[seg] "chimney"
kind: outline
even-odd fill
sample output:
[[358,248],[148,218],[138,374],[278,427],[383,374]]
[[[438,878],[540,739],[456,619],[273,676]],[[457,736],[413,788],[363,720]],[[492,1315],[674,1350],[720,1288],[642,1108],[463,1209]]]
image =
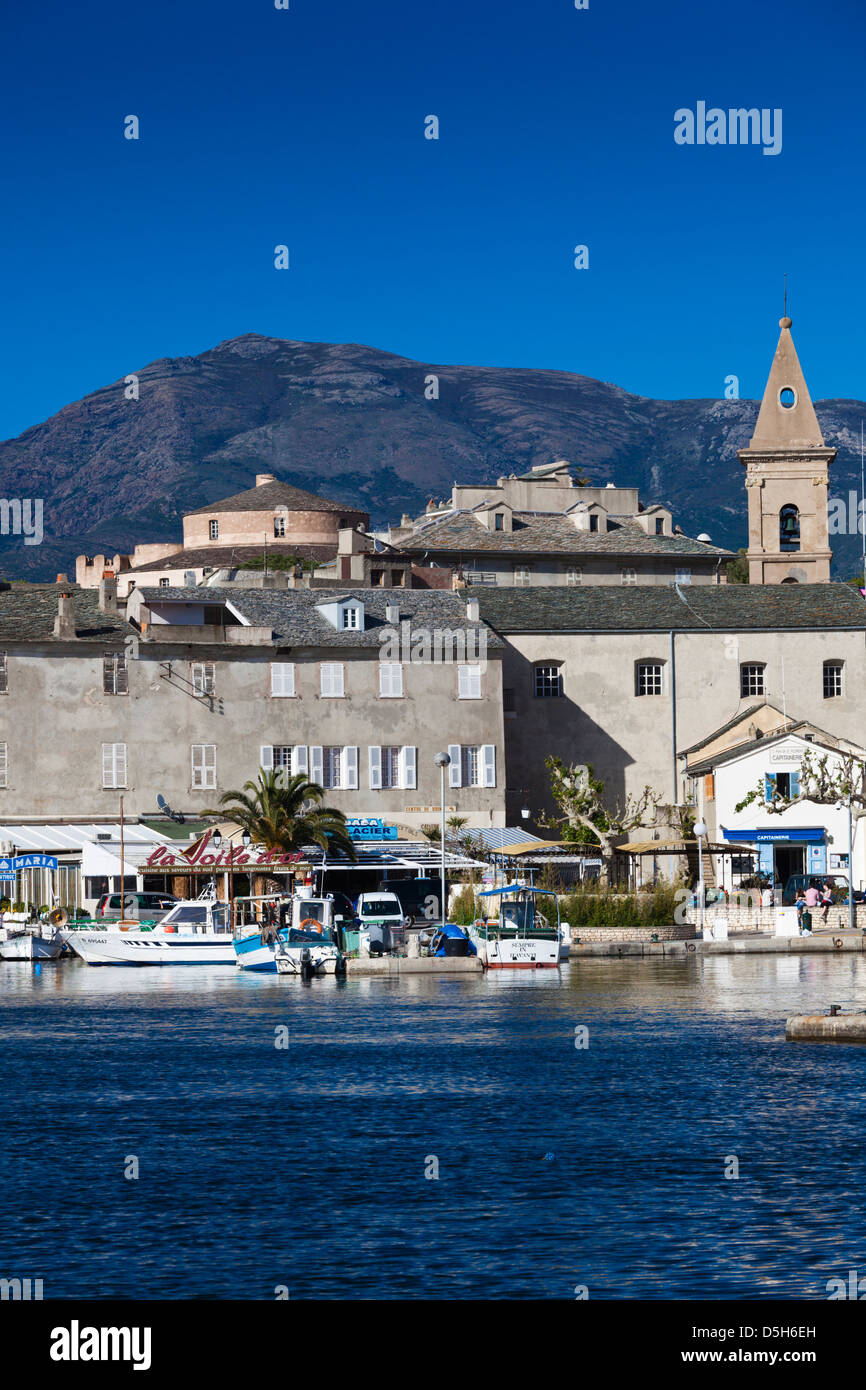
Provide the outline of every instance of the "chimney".
[[468,622],[476,622],[480,621],[480,608],[478,598],[472,597],[467,599],[466,604],[466,618]]
[[390,625],[396,627],[399,623],[399,604],[390,600],[386,602],[385,611],[386,622]]
[[261,473],[256,475],[255,483],[256,487],[263,486],[276,481],[275,475],[271,473]]
[[54,625],[54,636],[62,638],[75,638],[76,632],[73,594],[63,590],[58,597],[58,611]]
[[101,612],[110,613],[117,613],[117,578],[105,578],[100,581],[98,605]]

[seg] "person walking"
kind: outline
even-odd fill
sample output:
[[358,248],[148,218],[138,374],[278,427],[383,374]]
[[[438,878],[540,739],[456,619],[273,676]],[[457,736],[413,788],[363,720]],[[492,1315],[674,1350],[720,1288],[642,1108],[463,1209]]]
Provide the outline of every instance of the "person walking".
[[804,890],[802,888],[798,889],[796,899],[794,904],[797,910],[798,920],[798,927],[801,935],[803,931],[803,913],[806,907],[806,900]]

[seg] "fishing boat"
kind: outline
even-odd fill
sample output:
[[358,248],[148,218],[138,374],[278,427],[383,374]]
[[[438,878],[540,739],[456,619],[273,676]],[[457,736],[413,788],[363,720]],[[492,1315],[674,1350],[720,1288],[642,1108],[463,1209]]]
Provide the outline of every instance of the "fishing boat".
[[[491,969],[537,969],[559,967],[563,942],[557,894],[549,891],[520,885],[512,885],[507,887],[487,890],[478,895],[483,899],[499,898],[499,917],[479,917],[469,929],[469,937],[485,967]],[[541,910],[538,901],[540,897],[549,899],[548,910],[556,914],[555,926]]]
[[64,939],[60,932],[52,927],[45,927],[44,934],[42,923],[31,926],[11,926],[0,929],[0,958],[7,960],[40,961],[45,960],[57,960],[64,952]]
[[88,965],[162,966],[173,965],[234,965],[235,959],[229,905],[209,896],[198,899],[179,903],[158,923],[150,925],[141,922],[129,927],[122,922],[111,923],[97,929],[68,931],[66,941]]
[[339,932],[346,918],[344,903],[333,895],[315,896],[311,889],[302,888],[292,895],[260,895],[237,900],[241,917],[234,931],[234,950],[238,968],[266,973],[295,974],[334,974],[339,972],[342,960]]

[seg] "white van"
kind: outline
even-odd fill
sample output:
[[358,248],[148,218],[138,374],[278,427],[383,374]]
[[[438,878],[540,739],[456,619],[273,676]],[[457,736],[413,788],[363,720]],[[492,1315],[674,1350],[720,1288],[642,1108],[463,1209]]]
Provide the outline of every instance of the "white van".
[[381,891],[360,894],[355,910],[362,930],[370,932],[370,945],[371,953],[393,950],[402,936],[404,913],[399,899],[394,893]]

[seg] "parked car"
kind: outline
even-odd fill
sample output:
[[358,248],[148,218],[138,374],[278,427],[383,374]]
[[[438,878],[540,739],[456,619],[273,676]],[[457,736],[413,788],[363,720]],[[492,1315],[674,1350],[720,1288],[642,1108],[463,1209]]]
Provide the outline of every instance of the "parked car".
[[[800,874],[790,876],[785,885],[782,896],[782,905],[793,906],[799,891],[805,892],[810,886],[821,892],[825,882],[830,884],[835,904],[847,902],[849,884],[846,876],[831,873],[824,875],[812,875]],[[854,894],[855,902],[864,900],[864,891],[855,889]]]
[[116,921],[122,917],[131,919],[159,921],[182,900],[169,894],[137,892],[103,894],[99,899],[94,915],[97,921]]

